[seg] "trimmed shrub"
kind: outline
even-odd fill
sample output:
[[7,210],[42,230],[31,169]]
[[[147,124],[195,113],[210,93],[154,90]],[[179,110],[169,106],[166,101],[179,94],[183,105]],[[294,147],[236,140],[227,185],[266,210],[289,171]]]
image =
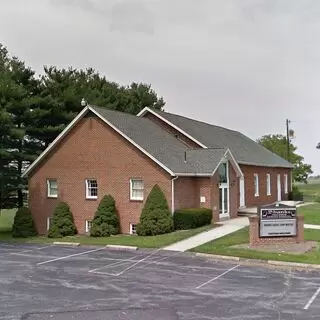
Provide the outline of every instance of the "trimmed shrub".
[[177,210],[174,214],[174,228],[177,230],[181,230],[197,228],[202,226],[211,224],[212,216],[212,210],[207,208],[189,208],[187,209],[183,209]]
[[294,185],[292,186],[292,190],[289,194],[288,198],[289,200],[298,201],[302,201],[304,200],[304,196],[303,192],[301,192],[299,188],[297,187],[299,186]]
[[36,236],[37,234],[32,216],[30,210],[26,207],[22,207],[17,210],[17,211],[15,215],[12,230],[12,236],[15,237],[25,238],[28,237]]
[[105,195],[100,202],[92,222],[92,226],[90,232],[90,236],[95,237],[106,237],[112,235],[119,234],[119,220],[115,204],[115,201],[111,195]]
[[68,204],[64,202],[60,202],[56,207],[54,211],[52,222],[48,232],[48,237],[51,238],[60,238],[66,236],[72,236],[77,234],[77,230],[74,223],[74,219],[72,213]]
[[173,231],[173,223],[172,214],[170,213],[167,201],[161,189],[158,185],[155,185],[149,194],[147,198],[140,217],[140,221],[137,226],[137,234],[141,236],[150,236],[162,234],[169,233]]

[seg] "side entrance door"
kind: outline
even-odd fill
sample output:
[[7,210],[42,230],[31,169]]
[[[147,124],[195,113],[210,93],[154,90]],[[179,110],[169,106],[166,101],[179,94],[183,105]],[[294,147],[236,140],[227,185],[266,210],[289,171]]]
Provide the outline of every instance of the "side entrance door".
[[281,201],[281,175],[279,174],[277,174],[277,201]]
[[222,218],[228,218],[229,216],[229,185],[228,162],[227,162],[220,164],[219,171],[219,217]]

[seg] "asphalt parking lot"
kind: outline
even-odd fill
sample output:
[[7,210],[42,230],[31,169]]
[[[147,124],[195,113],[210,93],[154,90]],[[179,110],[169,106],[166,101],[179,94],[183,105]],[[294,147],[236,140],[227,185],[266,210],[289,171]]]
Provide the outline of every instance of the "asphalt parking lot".
[[75,319],[98,320],[107,319],[116,320],[217,319],[221,320],[276,319],[286,320],[297,319],[319,319],[320,309],[320,273],[284,270],[238,265],[234,262],[217,262],[198,257],[192,254],[167,251],[151,250],[123,251],[103,248],[0,244],[0,319],[47,319],[56,320]]

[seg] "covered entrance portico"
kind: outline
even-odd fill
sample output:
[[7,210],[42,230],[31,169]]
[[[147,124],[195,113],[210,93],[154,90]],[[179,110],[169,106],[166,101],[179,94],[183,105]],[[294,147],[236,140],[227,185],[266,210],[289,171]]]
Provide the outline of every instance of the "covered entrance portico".
[[216,169],[216,173],[218,182],[219,193],[218,202],[218,210],[219,214],[218,219],[221,220],[227,219],[233,216],[232,212],[237,210],[237,205],[238,189],[239,187],[237,183],[238,179],[243,179],[243,174],[240,168],[229,150],[227,151]]

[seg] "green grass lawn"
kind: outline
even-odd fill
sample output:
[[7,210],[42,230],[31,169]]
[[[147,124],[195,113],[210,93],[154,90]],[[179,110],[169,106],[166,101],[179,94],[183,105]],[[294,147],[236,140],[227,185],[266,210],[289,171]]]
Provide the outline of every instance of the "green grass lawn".
[[320,197],[320,180],[309,180],[307,184],[302,183],[298,183],[297,185],[300,191],[302,191],[304,195],[304,201],[309,202],[309,201],[313,201],[318,197]]
[[[239,244],[244,244],[249,243],[249,235],[248,228],[244,228],[227,236],[221,238],[207,243],[191,250],[191,251],[205,253],[240,257],[243,258],[253,259],[270,260],[275,260],[295,262],[315,264],[320,264],[320,253],[319,248],[313,250],[313,251],[303,254],[292,254],[278,253],[266,252],[258,251],[258,249],[248,249],[232,248],[231,246]],[[320,242],[320,230],[311,230],[305,229],[305,240],[316,241]]]
[[320,203],[315,203],[313,204],[312,204],[304,206],[298,208],[298,213],[304,216],[304,222],[307,224],[311,224],[320,225]]
[[109,237],[97,238],[86,236],[75,236],[56,239],[52,239],[45,236],[34,237],[25,239],[12,238],[11,234],[11,230],[14,214],[16,210],[3,210],[0,219],[0,242],[14,242],[37,243],[50,243],[57,241],[78,242],[83,245],[105,245],[109,244],[116,245],[127,245],[148,248],[160,248],[185,239],[204,231],[206,231],[218,226],[211,226],[211,225],[189,230],[177,231],[167,234],[155,236],[151,236],[123,235],[118,235]]

